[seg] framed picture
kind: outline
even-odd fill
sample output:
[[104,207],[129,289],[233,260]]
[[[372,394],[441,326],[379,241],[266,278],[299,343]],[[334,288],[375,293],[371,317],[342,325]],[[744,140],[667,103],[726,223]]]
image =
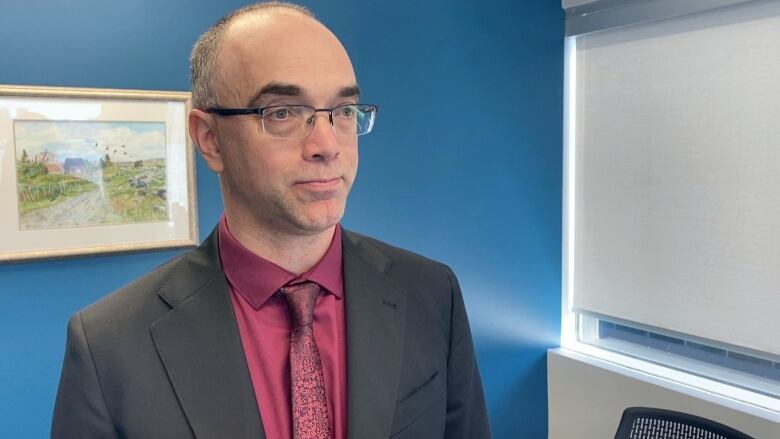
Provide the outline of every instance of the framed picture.
[[164,248],[195,246],[198,238],[193,150],[189,140],[187,121],[190,104],[190,93],[182,92],[14,86],[0,86],[0,243],[0,262]]

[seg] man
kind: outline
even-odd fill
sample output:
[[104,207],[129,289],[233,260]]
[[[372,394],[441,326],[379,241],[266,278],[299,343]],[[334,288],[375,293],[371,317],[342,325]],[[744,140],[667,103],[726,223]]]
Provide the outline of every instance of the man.
[[200,246],[76,314],[69,323],[66,353],[51,432],[54,438],[346,438],[489,438],[490,430],[464,306],[456,278],[448,267],[339,227],[358,163],[357,136],[371,131],[377,107],[359,103],[359,91],[350,59],[338,39],[305,9],[290,4],[268,3],[247,6],[218,21],[197,42],[192,55],[193,107],[189,118],[191,135],[211,170],[219,174],[226,212],[212,235]]

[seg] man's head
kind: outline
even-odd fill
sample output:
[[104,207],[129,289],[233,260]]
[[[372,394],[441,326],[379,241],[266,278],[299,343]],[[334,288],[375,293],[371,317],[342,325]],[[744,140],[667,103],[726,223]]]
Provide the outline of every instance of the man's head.
[[344,48],[333,34],[301,7],[279,3],[267,3],[245,7],[221,19],[201,37],[194,47],[192,56],[193,110],[190,116],[190,132],[209,167],[220,175],[226,211],[232,222],[259,227],[265,232],[299,235],[315,234],[332,228],[342,217],[347,196],[356,175],[358,156],[356,136],[335,134],[326,112],[318,112],[307,127],[312,129],[305,136],[290,138],[268,129],[268,124],[288,116],[284,111],[264,116],[263,121],[255,114],[233,116],[219,115],[208,111],[215,108],[257,108],[281,105],[306,105],[319,109],[358,103],[358,90],[352,65]]

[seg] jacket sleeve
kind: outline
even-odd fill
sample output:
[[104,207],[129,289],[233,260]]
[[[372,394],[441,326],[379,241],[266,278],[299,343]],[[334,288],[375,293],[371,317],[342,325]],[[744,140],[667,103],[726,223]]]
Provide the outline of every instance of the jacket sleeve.
[[453,272],[447,268],[452,288],[452,306],[450,347],[447,370],[447,410],[445,439],[491,439],[491,433],[489,420],[470,330],[464,303],[458,282]]
[[76,313],[70,320],[68,326],[66,349],[52,420],[51,439],[80,438],[85,439],[108,438],[116,438],[115,430],[103,396],[102,388],[95,367],[81,315]]

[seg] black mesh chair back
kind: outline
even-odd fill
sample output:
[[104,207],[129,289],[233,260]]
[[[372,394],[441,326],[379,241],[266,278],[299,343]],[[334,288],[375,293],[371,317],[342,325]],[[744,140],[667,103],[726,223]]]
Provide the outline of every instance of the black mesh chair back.
[[747,435],[729,427],[707,419],[684,413],[661,409],[641,407],[631,407],[624,410],[615,439],[754,439]]

